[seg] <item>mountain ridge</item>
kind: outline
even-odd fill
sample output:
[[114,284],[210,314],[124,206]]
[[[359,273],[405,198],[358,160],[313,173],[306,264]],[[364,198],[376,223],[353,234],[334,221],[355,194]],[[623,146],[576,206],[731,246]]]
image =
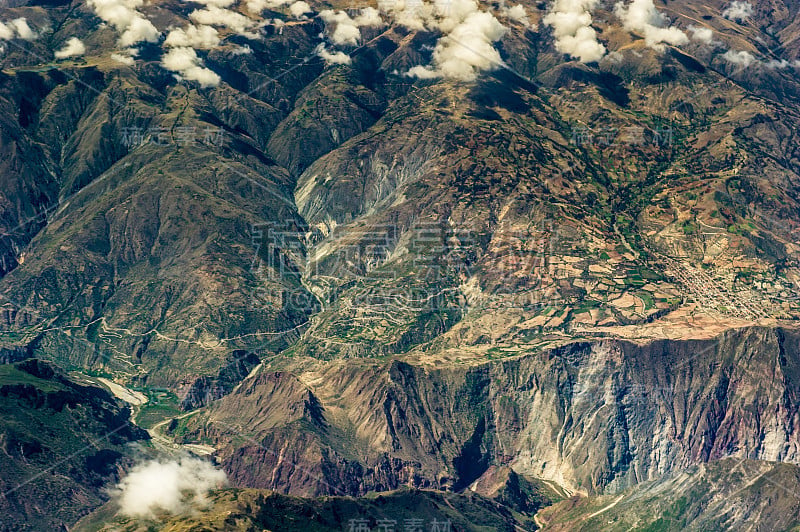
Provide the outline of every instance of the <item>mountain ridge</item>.
[[[549,527],[584,519],[614,495],[628,514],[638,512],[636,490],[673,490],[684,472],[692,481],[726,459],[753,459],[755,472],[770,460],[798,464],[798,250],[800,161],[798,151],[797,2],[770,0],[732,14],[728,2],[650,2],[617,6],[593,2],[537,4],[523,0],[520,6],[465,2],[411,14],[395,4],[122,2],[119,20],[95,2],[18,2],[2,10],[0,66],[0,231],[0,349],[9,362],[34,356],[58,364],[75,380],[98,376],[143,394],[134,419],[146,419],[157,440],[210,449],[235,489],[264,489],[307,498],[352,496],[414,488],[447,492],[415,498],[479,496],[518,504],[509,520],[530,525],[542,484],[570,500],[555,504]],[[57,59],[69,41],[76,36],[85,51]],[[590,36],[591,48],[571,49],[569,39]],[[559,18],[581,21],[581,34],[560,26]],[[316,499],[289,506],[301,513],[322,503]],[[111,505],[99,510],[107,520],[121,519]]]

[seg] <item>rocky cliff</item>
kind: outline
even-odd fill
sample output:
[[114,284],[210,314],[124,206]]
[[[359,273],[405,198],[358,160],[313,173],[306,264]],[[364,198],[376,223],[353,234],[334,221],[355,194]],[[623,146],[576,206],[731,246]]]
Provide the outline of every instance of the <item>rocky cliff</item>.
[[[35,357],[61,365],[75,377],[99,374],[171,404],[148,406],[154,435],[210,450],[238,489],[268,489],[295,496],[357,496],[403,488],[435,490],[438,508],[473,490],[511,508],[523,525],[542,505],[575,494],[590,506],[608,495],[654,489],[727,458],[798,464],[799,174],[800,39],[795,0],[601,3],[595,2],[421,2],[419,12],[405,2],[162,1],[120,2],[22,0],[0,7],[0,357],[5,363]],[[98,487],[88,494],[86,509],[101,500]],[[304,501],[291,510],[302,513],[320,501]],[[763,506],[745,501],[736,507],[746,513]]]
[[798,463],[798,369],[800,336],[792,330],[744,327],[707,340],[636,342],[609,340],[573,343],[541,353],[522,355],[509,360],[443,368],[432,361],[425,363],[397,361],[387,364],[298,362],[290,371],[264,370],[207,409],[176,424],[172,429],[186,441],[200,441],[217,446],[219,458],[234,483],[305,495],[336,494],[360,495],[404,486],[461,490],[480,478],[493,465],[505,465],[526,476],[552,481],[571,492],[613,492],[698,464],[727,457]]
[[617,495],[586,499],[575,498],[559,503],[537,515],[536,522],[546,531],[589,530],[616,530],[632,527],[636,529],[673,531],[684,530],[795,530],[800,516],[796,495],[799,471],[796,465],[737,459],[726,459],[690,468],[641,485]]

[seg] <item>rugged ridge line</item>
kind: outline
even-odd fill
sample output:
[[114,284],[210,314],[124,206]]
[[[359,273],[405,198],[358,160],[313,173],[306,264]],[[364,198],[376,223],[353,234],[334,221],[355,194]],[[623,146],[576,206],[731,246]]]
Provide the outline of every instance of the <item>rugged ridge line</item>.
[[800,463],[800,333],[780,328],[745,327],[708,340],[659,340],[641,344],[615,339],[574,342],[555,349],[471,366],[436,368],[434,363],[339,361],[329,363],[301,361],[278,372],[267,368],[207,409],[174,425],[173,430],[184,442],[201,441],[218,446],[217,456],[236,485],[253,486],[301,495],[340,494],[360,495],[405,485],[460,490],[481,476],[492,464],[509,465],[518,473],[556,482],[569,490],[590,493],[617,491],[688,466],[731,456]]

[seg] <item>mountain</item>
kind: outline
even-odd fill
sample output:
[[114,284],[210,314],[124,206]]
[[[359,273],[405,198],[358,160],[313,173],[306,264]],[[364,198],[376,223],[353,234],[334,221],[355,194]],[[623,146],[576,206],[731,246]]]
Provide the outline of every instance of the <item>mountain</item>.
[[[128,411],[94,388],[73,388],[88,401],[89,434],[103,434],[111,411],[148,427],[148,452],[208,451],[232,486],[212,493],[209,512],[235,512],[245,528],[277,526],[259,512],[273,504],[290,505],[286,515],[317,516],[325,526],[342,527],[340,508],[369,513],[377,496],[398,504],[432,505],[467,527],[481,511],[504,526],[590,527],[611,515],[625,526],[742,528],[745,515],[764,530],[797,525],[790,501],[747,484],[768,468],[790,479],[800,460],[798,233],[800,229],[800,91],[797,1],[571,2],[341,2],[117,0],[20,0],[0,7],[0,359],[17,376],[22,363],[51,367],[62,387],[100,385],[133,404]],[[79,467],[63,480],[85,495],[59,515],[44,492],[29,497],[40,510],[15,510],[7,526],[71,524],[108,498],[102,486],[118,482],[111,469],[88,479]],[[136,528],[142,524],[110,502],[90,518]],[[51,440],[45,431],[25,440],[69,457],[73,436]],[[680,505],[687,486],[722,486]],[[724,477],[729,460],[746,464],[743,478]],[[113,447],[121,467],[130,472],[132,453]],[[162,515],[160,525],[179,527],[187,515]],[[786,513],[767,511],[764,502],[779,498]],[[71,435],[70,420],[54,417],[51,423]],[[612,513],[589,515],[619,499]],[[727,498],[726,482],[744,490]],[[145,438],[134,428],[125,441]]]
[[537,522],[543,525],[542,530],[621,530],[633,528],[639,530],[734,530],[749,527],[755,530],[796,530],[799,517],[797,499],[790,494],[797,487],[798,469],[795,465],[746,460],[725,459],[718,462],[711,462],[643,484],[618,496],[609,496],[561,502],[537,515]]
[[[484,531],[489,530],[514,532],[521,522],[518,514],[478,495],[406,490],[356,499],[341,497],[331,497],[323,499],[305,499],[252,489],[236,490],[229,489],[216,492],[205,508],[191,518],[166,516],[162,531],[182,531],[271,530],[324,532],[345,530],[361,526],[371,530],[377,527],[409,527],[413,526],[446,530]],[[98,530],[139,530],[137,523],[126,518],[115,518],[105,529],[102,522],[91,521],[93,517],[104,516],[103,511],[113,512],[113,508],[104,508],[99,512],[79,522],[75,530],[88,532]]]
[[121,407],[107,391],[96,387],[77,384],[47,363],[33,359],[0,366],[0,462],[3,472],[0,481],[2,492],[2,530],[55,530],[70,526],[80,517],[108,498],[101,489],[118,478],[124,467],[132,462],[133,454],[126,444],[146,439],[148,434],[129,422],[129,409]]
[[355,496],[407,486],[459,491],[480,478],[492,464],[504,464],[527,476],[552,481],[572,493],[611,493],[686,467],[729,456],[796,463],[798,459],[798,364],[791,354],[800,352],[798,334],[778,329],[743,328],[709,340],[656,341],[641,345],[624,339],[574,343],[540,353],[516,356],[511,359],[441,368],[428,361],[377,363],[347,360],[336,365],[299,361],[274,374],[263,372],[245,381],[237,390],[194,415],[182,418],[169,427],[179,441],[212,444],[232,483],[310,496],[346,494]]

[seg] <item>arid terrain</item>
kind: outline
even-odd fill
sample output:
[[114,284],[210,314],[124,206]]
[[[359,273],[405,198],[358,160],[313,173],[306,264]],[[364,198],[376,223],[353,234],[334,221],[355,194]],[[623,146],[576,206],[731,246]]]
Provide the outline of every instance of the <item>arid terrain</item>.
[[783,1],[495,1],[73,0],[17,0],[0,4],[0,404],[1,530],[375,530],[447,526],[464,530],[800,530],[800,15],[800,2]]

